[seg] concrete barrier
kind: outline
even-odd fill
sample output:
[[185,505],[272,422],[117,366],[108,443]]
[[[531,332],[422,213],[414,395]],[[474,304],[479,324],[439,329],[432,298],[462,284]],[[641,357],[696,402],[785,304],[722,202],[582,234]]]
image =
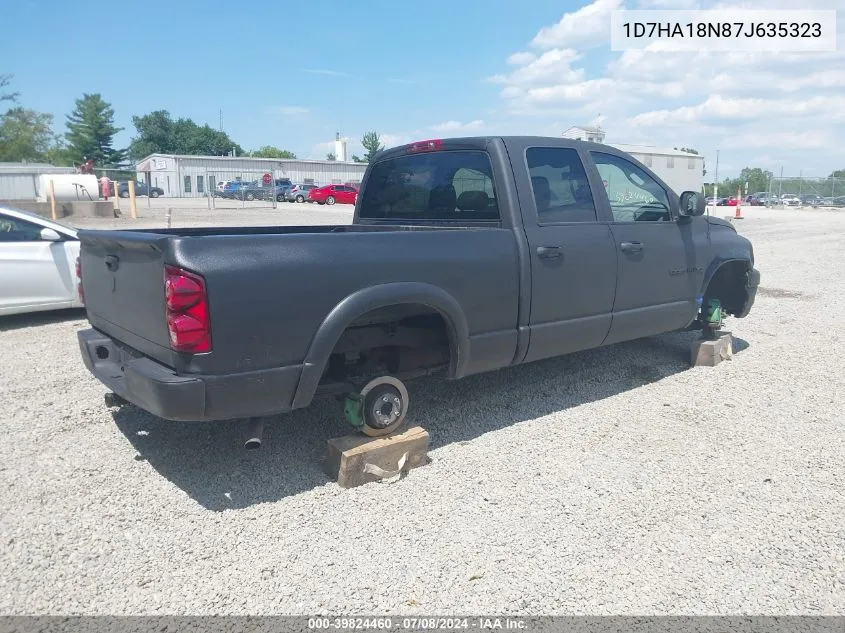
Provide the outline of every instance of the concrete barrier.
[[[112,201],[101,201],[84,201],[62,202],[57,201],[56,205],[57,217],[60,219],[64,217],[98,217],[109,218],[118,217],[118,212],[114,209]],[[29,200],[0,200],[0,206],[5,206],[35,213],[46,218],[51,218],[51,207],[50,202],[40,202]]]

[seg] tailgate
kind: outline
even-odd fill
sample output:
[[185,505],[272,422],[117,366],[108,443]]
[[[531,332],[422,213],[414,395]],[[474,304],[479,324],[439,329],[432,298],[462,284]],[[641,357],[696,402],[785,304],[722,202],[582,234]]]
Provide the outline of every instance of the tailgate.
[[80,260],[85,306],[89,320],[96,329],[162,363],[173,367],[174,354],[171,349],[165,314],[164,293],[164,250],[167,244],[167,236],[153,233],[112,231],[79,231],[79,238],[81,243]]

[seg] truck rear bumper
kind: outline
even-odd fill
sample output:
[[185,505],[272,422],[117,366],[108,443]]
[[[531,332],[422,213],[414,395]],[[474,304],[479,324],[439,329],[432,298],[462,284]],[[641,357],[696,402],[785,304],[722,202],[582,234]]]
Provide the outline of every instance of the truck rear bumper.
[[299,365],[237,374],[184,376],[93,329],[78,331],[78,339],[83,360],[89,371],[113,392],[135,405],[157,416],[173,421],[208,421],[267,415],[289,411],[303,368]]

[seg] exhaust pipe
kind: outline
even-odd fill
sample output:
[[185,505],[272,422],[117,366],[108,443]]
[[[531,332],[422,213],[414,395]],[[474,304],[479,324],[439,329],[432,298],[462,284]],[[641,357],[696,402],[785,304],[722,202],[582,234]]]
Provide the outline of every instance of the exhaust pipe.
[[255,450],[261,447],[262,441],[264,422],[263,418],[252,418],[249,423],[249,428],[246,441],[245,439],[244,448],[247,450]]

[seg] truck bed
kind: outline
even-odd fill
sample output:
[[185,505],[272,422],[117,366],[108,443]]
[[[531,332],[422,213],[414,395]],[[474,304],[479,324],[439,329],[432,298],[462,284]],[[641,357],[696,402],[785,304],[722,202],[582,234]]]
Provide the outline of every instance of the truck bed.
[[[358,291],[382,284],[432,284],[452,295],[466,311],[471,311],[474,331],[470,335],[516,330],[520,267],[512,231],[494,226],[476,227],[369,225],[326,225],[290,227],[230,227],[112,231],[84,230],[78,234],[82,244],[81,267],[88,318],[95,329],[181,374],[204,374],[258,371],[302,363],[316,330],[340,303]],[[169,264],[199,274],[206,280],[211,316],[212,352],[199,354],[178,353],[170,349],[164,304],[164,266]]]

